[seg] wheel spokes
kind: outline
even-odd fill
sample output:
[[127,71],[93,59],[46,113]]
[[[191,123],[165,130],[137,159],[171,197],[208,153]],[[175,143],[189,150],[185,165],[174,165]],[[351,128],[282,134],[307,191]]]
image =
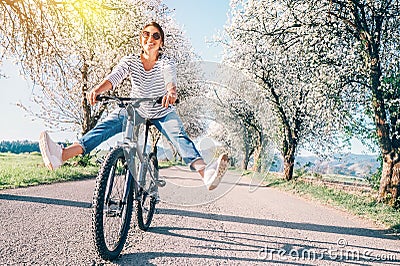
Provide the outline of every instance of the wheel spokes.
[[105,241],[107,245],[111,249],[115,248],[118,244],[120,240],[120,236],[123,229],[126,212],[126,203],[123,202],[124,193],[124,189],[127,176],[128,178],[127,171],[123,159],[119,158],[115,165],[110,173],[109,179],[114,181],[109,183],[110,187],[108,187],[109,194],[109,198],[108,202],[104,202],[104,214],[103,218],[104,234]]

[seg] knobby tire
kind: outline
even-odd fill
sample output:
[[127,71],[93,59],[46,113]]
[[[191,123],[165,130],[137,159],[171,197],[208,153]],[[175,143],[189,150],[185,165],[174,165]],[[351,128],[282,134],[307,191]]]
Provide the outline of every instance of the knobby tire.
[[[121,190],[117,187],[120,183],[125,183],[125,180],[130,174],[127,168],[124,152],[122,147],[116,147],[107,155],[100,169],[97,177],[93,200],[92,227],[94,240],[97,252],[100,257],[106,260],[113,260],[119,256],[125,243],[129,229],[132,215],[133,201],[133,187],[134,183],[132,179],[129,196],[126,204],[122,203],[125,185],[123,184]],[[111,234],[115,233],[115,243],[108,243],[108,233],[108,222],[117,224],[120,219],[121,224],[117,225],[117,229],[111,230]],[[109,183],[112,177],[115,179],[110,193],[110,204],[105,204],[105,199]],[[124,210],[118,215],[120,209]],[[116,209],[115,213],[113,209]]]

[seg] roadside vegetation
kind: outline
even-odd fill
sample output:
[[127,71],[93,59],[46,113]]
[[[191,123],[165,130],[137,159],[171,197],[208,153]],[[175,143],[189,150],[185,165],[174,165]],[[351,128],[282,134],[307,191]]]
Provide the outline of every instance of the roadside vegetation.
[[[16,153],[0,153],[0,190],[3,189],[23,187],[60,182],[78,180],[96,177],[99,169],[99,164],[96,159],[103,157],[107,153],[103,152],[88,156],[81,156],[74,159],[70,160],[57,170],[53,171],[49,171],[45,166],[39,152],[14,154]],[[178,161],[174,162],[170,161],[164,161],[159,163],[159,168],[166,168],[183,164]]]
[[185,165],[181,162],[177,161],[159,161],[159,169],[167,168],[175,166],[182,166]]
[[299,176],[295,176],[293,180],[289,181],[285,180],[281,173],[270,173],[265,176],[247,170],[246,175],[258,175],[258,178],[263,179],[263,185],[275,188],[292,193],[306,199],[314,201],[331,206],[374,222],[377,225],[388,229],[390,233],[400,236],[400,211],[386,204],[378,201],[378,191],[367,181],[363,181],[349,177],[328,175],[314,175],[310,173]]
[[54,171],[49,171],[45,166],[42,160],[40,153],[36,152],[31,153],[24,153],[20,154],[6,153],[0,153],[0,189],[23,187],[58,182],[83,179],[95,177],[97,175],[98,167],[93,164],[90,164],[85,167],[74,161]]

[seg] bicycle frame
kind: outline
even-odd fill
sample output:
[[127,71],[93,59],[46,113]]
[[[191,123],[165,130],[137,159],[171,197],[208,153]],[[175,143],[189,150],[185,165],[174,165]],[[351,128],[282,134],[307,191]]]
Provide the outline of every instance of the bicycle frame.
[[[140,105],[141,101],[147,101],[155,99],[145,98],[137,101],[133,103],[124,104],[120,103],[120,106],[126,109],[128,118],[127,117],[126,125],[124,133],[124,139],[121,145],[123,149],[129,172],[126,182],[124,191],[123,202],[127,202],[131,187],[131,182],[135,181],[134,192],[134,199],[139,199],[140,195],[139,190],[145,184],[144,175],[140,174],[145,171],[148,166],[148,155],[146,152],[147,143],[149,130],[151,123],[149,119],[145,119],[145,138],[143,148],[139,143],[139,133],[140,125],[135,126],[136,122],[136,110]],[[136,155],[140,162],[140,166],[139,173],[136,168],[136,160],[135,162]],[[111,186],[113,181],[114,180],[109,179]],[[107,199],[109,199],[108,191],[106,194]],[[154,182],[154,176],[151,176]],[[124,100],[128,100],[128,98]]]
[[[139,125],[134,128],[134,122],[128,119],[126,128],[125,132],[126,136],[122,145],[124,152],[129,172],[130,173],[127,179],[125,187],[124,201],[126,201],[130,192],[131,187],[131,182],[135,181],[136,185],[134,187],[134,194],[135,198],[139,196],[138,190],[143,184],[144,180],[140,180],[142,176],[140,173],[146,169],[148,164],[147,159],[147,155],[146,150],[149,124],[146,121],[145,142],[143,147],[141,147],[138,141],[139,129]],[[136,166],[136,158],[138,158],[140,162],[140,168],[138,172]]]

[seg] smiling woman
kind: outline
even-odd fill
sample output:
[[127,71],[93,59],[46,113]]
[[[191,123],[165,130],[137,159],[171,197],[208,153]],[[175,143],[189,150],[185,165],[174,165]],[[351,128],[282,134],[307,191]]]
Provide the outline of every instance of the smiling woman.
[[[216,162],[208,165],[204,161],[201,155],[186,132],[184,126],[173,105],[177,99],[177,81],[176,66],[174,61],[160,52],[164,44],[164,32],[161,26],[155,22],[147,23],[141,30],[139,42],[142,50],[139,56],[134,54],[123,57],[110,74],[106,76],[102,82],[86,94],[87,99],[91,106],[96,104],[98,96],[115,88],[127,78],[131,79],[131,97],[138,99],[155,98],[162,98],[161,103],[144,102],[138,106],[133,126],[138,126],[148,120],[172,143],[191,170],[198,172],[209,190],[215,189],[219,184],[228,167],[228,154],[222,153]],[[65,148],[54,142],[46,131],[41,133],[39,145],[45,165],[51,170],[57,169],[66,161],[76,156],[88,154],[101,143],[124,131],[124,125],[127,118],[127,112],[118,107],[109,115],[75,143]]]

